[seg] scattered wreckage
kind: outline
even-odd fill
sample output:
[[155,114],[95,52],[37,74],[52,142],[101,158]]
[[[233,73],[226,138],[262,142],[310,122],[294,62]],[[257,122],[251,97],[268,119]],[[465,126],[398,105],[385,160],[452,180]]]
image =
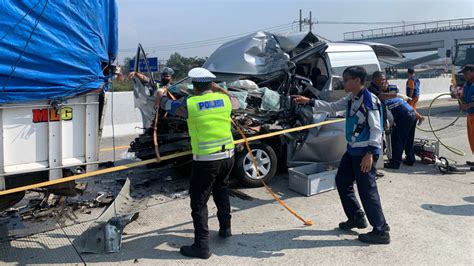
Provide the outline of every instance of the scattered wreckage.
[[[203,66],[215,74],[218,82],[239,99],[240,108],[233,111],[233,119],[248,137],[342,117],[343,113],[314,112],[309,106],[296,106],[291,99],[291,95],[303,95],[328,101],[335,101],[345,95],[342,82],[342,72],[347,66],[358,65],[365,67],[369,74],[381,69],[379,60],[394,62],[400,61],[404,57],[396,48],[383,44],[347,42],[324,42],[311,33],[296,33],[277,35],[266,32],[258,32],[229,42],[219,47],[208,59]],[[345,150],[344,123],[340,122],[295,133],[268,138],[250,143],[257,165],[258,170],[252,165],[251,157],[242,144],[236,146],[236,161],[232,175],[245,185],[252,187],[261,186],[261,181],[267,182],[276,174],[277,170],[313,162],[337,163]],[[141,160],[155,158],[154,131],[153,127],[155,94],[153,83],[145,84],[135,78],[134,83],[135,105],[142,113],[144,133],[137,137],[130,145],[129,151]],[[157,144],[161,156],[191,149],[187,130],[186,119],[179,115],[179,109],[174,116],[159,111],[157,125]],[[192,93],[192,84],[187,78],[169,87],[169,91],[178,99]],[[139,46],[135,60],[146,58],[144,49]],[[173,161],[177,165],[184,165],[192,159],[188,157]],[[235,140],[241,138],[238,131],[234,129]],[[181,170],[190,168],[179,166]]]

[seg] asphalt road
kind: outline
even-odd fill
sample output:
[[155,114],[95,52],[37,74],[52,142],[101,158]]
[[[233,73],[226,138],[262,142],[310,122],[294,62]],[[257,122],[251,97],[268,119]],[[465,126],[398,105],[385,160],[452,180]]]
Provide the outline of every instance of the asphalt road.
[[[302,216],[315,222],[313,226],[305,226],[272,199],[271,195],[262,188],[248,189],[236,185],[233,189],[248,196],[243,198],[231,197],[234,236],[224,241],[217,237],[216,209],[213,201],[209,201],[212,257],[207,261],[187,259],[179,255],[179,246],[192,243],[193,234],[187,192],[187,178],[172,169],[149,169],[145,167],[84,180],[90,189],[82,199],[95,198],[100,189],[116,195],[124,179],[128,177],[143,185],[149,196],[148,208],[140,213],[139,219],[126,226],[120,253],[100,255],[80,254],[72,244],[73,240],[82,234],[90,223],[99,216],[103,208],[89,208],[90,212],[74,211],[75,217],[53,216],[33,222],[26,223],[12,218],[2,226],[4,235],[0,242],[0,264],[153,264],[157,263],[176,264],[206,264],[210,263],[227,264],[438,264],[474,264],[474,258],[474,192],[474,176],[472,172],[444,175],[431,165],[418,163],[412,167],[404,166],[399,170],[384,171],[385,176],[377,181],[386,218],[391,227],[392,244],[384,246],[367,245],[357,241],[357,234],[368,230],[357,230],[347,233],[337,230],[337,224],[345,219],[336,190],[309,197],[305,197],[288,189],[288,175],[282,172],[270,182],[270,186],[285,202]],[[468,153],[469,149],[466,134],[466,123],[464,115],[456,124],[438,134],[443,141]],[[459,115],[455,102],[442,101],[431,110],[434,128],[448,124]],[[449,153],[445,148],[441,148],[440,154],[458,162],[459,168],[466,170],[462,163],[468,159],[473,159],[471,155],[461,156]],[[115,147],[126,146],[131,139],[121,138],[115,140]],[[114,157],[112,151],[103,150],[100,157],[106,160]],[[417,131],[417,138],[432,138],[432,134]],[[115,152],[115,158],[122,158],[125,148]],[[103,140],[102,149],[110,147],[110,140]],[[425,114],[428,109],[423,107],[418,110]]]

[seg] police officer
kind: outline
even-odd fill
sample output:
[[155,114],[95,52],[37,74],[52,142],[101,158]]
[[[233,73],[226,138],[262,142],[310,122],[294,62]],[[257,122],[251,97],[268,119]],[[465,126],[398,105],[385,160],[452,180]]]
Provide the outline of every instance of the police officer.
[[232,236],[231,229],[231,223],[230,206],[228,192],[229,175],[234,164],[234,150],[233,137],[231,129],[231,110],[238,108],[238,101],[222,88],[212,82],[216,78],[211,72],[203,68],[192,68],[187,75],[191,78],[193,85],[193,95],[184,99],[171,100],[164,94],[163,90],[159,90],[160,107],[172,115],[180,108],[186,107],[188,129],[191,141],[193,160],[189,191],[191,203],[191,211],[194,227],[194,244],[181,247],[180,253],[185,256],[206,259],[210,257],[209,244],[208,215],[207,202],[211,194],[217,207],[217,215],[220,228],[218,233],[220,237],[225,238]]
[[[161,72],[160,75],[160,82],[157,83],[157,89],[158,89],[172,85],[172,76],[174,75],[174,71],[172,68],[168,67],[164,67]],[[128,76],[129,80],[130,79],[136,76],[139,80],[145,83],[149,83],[150,79],[145,75],[139,72],[130,72]]]
[[[463,67],[461,71],[463,74],[466,81],[463,87],[463,102],[460,107],[463,110],[467,111],[467,128],[468,138],[472,154],[474,154],[474,64],[468,64]],[[467,161],[466,164],[470,166],[470,170],[474,171],[474,161]]]
[[[406,158],[402,163],[411,166],[415,163],[415,158],[413,145],[414,141],[417,117],[415,111],[405,100],[398,98],[393,98],[382,101],[394,119],[394,125],[391,134],[392,156],[389,162],[383,165],[385,168],[392,169],[399,169],[402,159],[403,152],[405,151]],[[385,81],[383,85],[384,92],[388,94],[388,82]]]
[[[367,74],[364,68],[357,66],[345,68],[343,73],[344,87],[349,94],[345,97],[335,102],[326,102],[307,98],[303,96],[292,96],[297,104],[309,104],[317,111],[333,112],[346,110],[346,129],[347,151],[342,157],[336,177],[336,186],[346,215],[348,220],[339,224],[339,228],[343,230],[350,230],[354,228],[367,228],[366,215],[373,228],[371,232],[359,235],[358,239],[363,242],[373,244],[390,244],[389,228],[383,213],[376,183],[376,162],[381,154],[382,137],[381,116],[381,104],[377,97],[368,91],[364,86]],[[354,191],[354,183],[356,181],[365,214],[356,198]]]
[[161,72],[161,79],[159,84],[157,85],[159,86],[158,88],[159,90],[159,87],[168,86],[173,84],[172,81],[172,76],[174,75],[174,71],[173,69],[165,66]]

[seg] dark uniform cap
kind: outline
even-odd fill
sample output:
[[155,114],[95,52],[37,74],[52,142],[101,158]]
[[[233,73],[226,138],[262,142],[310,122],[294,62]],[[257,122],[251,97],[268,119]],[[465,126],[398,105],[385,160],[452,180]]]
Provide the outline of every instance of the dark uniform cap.
[[161,74],[167,74],[172,75],[174,74],[174,70],[173,69],[168,67],[164,67],[162,71],[161,70]]

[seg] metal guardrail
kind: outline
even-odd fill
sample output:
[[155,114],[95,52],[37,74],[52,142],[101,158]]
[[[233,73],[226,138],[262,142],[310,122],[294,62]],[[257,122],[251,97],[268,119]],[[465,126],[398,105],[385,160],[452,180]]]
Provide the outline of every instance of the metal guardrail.
[[349,41],[359,40],[363,40],[387,37],[403,36],[419,34],[441,32],[446,31],[467,30],[474,29],[474,18],[464,18],[462,19],[444,20],[422,23],[389,27],[372,29],[367,30],[359,31],[348,32],[344,33],[344,40]]

